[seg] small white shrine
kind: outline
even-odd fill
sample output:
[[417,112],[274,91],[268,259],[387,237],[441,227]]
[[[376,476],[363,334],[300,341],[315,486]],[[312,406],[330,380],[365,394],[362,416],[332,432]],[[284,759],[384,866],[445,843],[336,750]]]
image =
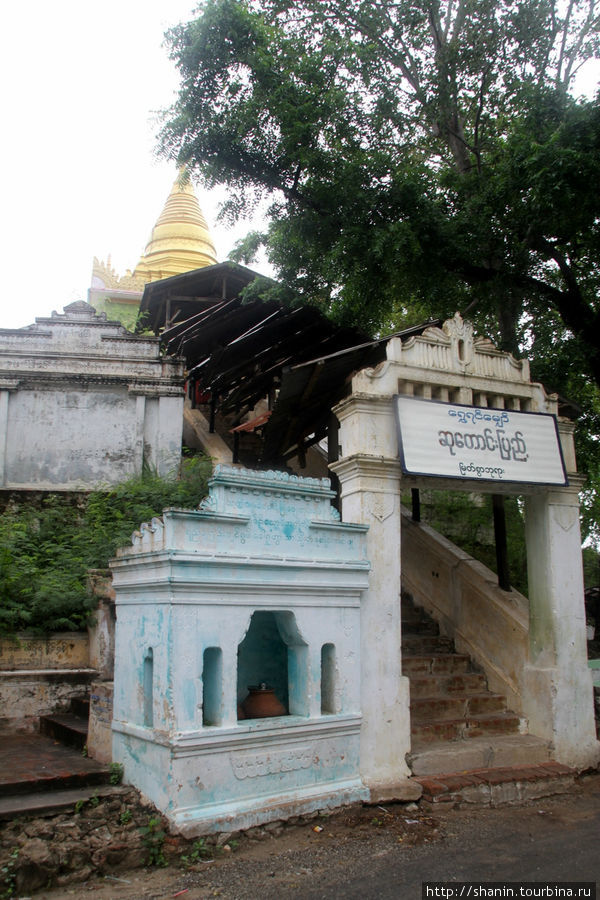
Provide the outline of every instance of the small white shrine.
[[[368,581],[364,526],[340,523],[328,480],[218,466],[210,483],[210,493],[198,511],[169,510],[142,530],[112,564],[117,612],[113,730],[113,759],[125,765],[126,777],[158,806],[180,831],[194,833],[229,830],[354,801],[367,795],[360,777],[360,606]],[[257,717],[246,702],[249,694],[264,691],[268,685],[280,705],[273,716],[263,709]]]

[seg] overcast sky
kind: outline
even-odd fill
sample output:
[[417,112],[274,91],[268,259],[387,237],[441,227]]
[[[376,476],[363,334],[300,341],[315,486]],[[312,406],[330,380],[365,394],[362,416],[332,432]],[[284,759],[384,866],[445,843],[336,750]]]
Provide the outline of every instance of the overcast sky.
[[[191,18],[196,0],[53,0],[12,0],[2,12],[0,42],[0,81],[2,93],[1,191],[1,273],[0,328],[20,327],[87,296],[94,255],[105,260],[109,253],[118,275],[136,266],[177,174],[169,164],[155,160],[156,127],[153,113],[171,104],[178,84],[177,73],[162,44],[166,28]],[[214,223],[219,197],[196,191],[213,235],[219,261],[226,259],[237,236]]]
[[[2,140],[0,144],[0,170],[2,174],[0,246],[2,250],[0,328],[20,327],[87,296],[94,255],[105,261],[109,253],[118,275],[136,266],[177,173],[167,163],[155,161],[156,126],[154,112],[168,106],[174,98],[179,78],[162,45],[165,29],[192,16],[196,0],[11,0],[2,11],[0,35],[0,82],[2,93]],[[214,238],[219,261],[226,259],[234,242],[250,225],[238,226],[236,234],[214,222],[220,196],[197,192]]]

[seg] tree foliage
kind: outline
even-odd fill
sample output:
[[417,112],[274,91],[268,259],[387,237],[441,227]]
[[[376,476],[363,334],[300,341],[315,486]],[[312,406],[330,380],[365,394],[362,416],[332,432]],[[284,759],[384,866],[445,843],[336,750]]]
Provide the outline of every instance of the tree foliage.
[[227,212],[238,216],[260,193],[272,196],[271,223],[263,239],[284,283],[305,297],[327,304],[340,316],[374,329],[384,326],[397,296],[420,298],[443,315],[468,307],[485,317],[507,349],[518,350],[517,322],[524,305],[556,308],[567,327],[584,342],[594,376],[600,381],[600,360],[589,331],[600,324],[597,298],[598,196],[589,186],[600,182],[600,114],[596,103],[575,102],[568,93],[580,65],[598,51],[598,13],[596,0],[575,0],[565,5],[546,0],[445,0],[415,2],[378,0],[206,0],[200,18],[170,32],[170,47],[182,75],[181,92],[161,135],[166,151],[199,168],[209,182],[227,183],[232,190]]
[[47,494],[36,502],[10,502],[0,517],[0,635],[26,630],[41,633],[85,628],[93,603],[86,590],[88,568],[105,568],[119,546],[128,544],[134,530],[169,506],[195,508],[204,496],[211,465],[209,459],[198,457],[184,462],[180,478],[168,481],[150,473],[115,486],[109,490],[92,492],[86,496]]
[[[600,103],[573,97],[575,76],[599,48],[599,0],[292,0],[204,0],[198,18],[171,31],[167,41],[182,78],[178,100],[166,116],[161,138],[162,150],[199,172],[208,184],[227,184],[230,190],[225,213],[235,219],[261,198],[270,198],[270,217],[263,233],[250,235],[240,246],[239,258],[245,262],[262,242],[277,271],[281,293],[319,304],[338,320],[381,333],[432,315],[449,318],[458,308],[502,348],[532,358],[534,376],[581,405],[587,425],[598,424],[600,371]],[[597,442],[587,447],[587,471],[599,470]],[[574,358],[579,369],[574,377],[568,367]]]
[[[421,491],[420,498],[422,520],[459,546],[464,551],[493,571],[497,573],[496,545],[491,500],[491,496],[470,494],[454,491]],[[507,496],[504,500],[509,576],[511,587],[528,597],[528,582],[525,528],[522,506],[519,498]],[[410,499],[407,495],[402,501],[410,507]]]

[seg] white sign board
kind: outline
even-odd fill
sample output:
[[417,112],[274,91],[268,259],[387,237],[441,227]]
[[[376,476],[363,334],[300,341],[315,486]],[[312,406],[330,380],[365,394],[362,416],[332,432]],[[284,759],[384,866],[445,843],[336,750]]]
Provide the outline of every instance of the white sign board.
[[555,485],[568,485],[559,439],[556,419],[553,415],[474,407],[401,396],[395,396],[402,470],[408,474],[455,478],[491,482]]

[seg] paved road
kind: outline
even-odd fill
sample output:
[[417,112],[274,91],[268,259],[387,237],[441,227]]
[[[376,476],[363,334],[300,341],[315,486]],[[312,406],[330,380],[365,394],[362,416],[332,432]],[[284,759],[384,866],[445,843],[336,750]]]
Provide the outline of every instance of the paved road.
[[367,872],[360,860],[350,864],[343,877],[325,876],[319,885],[300,894],[306,900],[321,898],[377,898],[383,900],[420,898],[423,881],[539,882],[552,881],[597,882],[600,877],[600,788],[594,794],[571,805],[543,804],[518,810],[470,813],[452,812],[443,817],[449,835],[438,843],[417,847],[408,856],[399,848],[392,848],[371,859]]

